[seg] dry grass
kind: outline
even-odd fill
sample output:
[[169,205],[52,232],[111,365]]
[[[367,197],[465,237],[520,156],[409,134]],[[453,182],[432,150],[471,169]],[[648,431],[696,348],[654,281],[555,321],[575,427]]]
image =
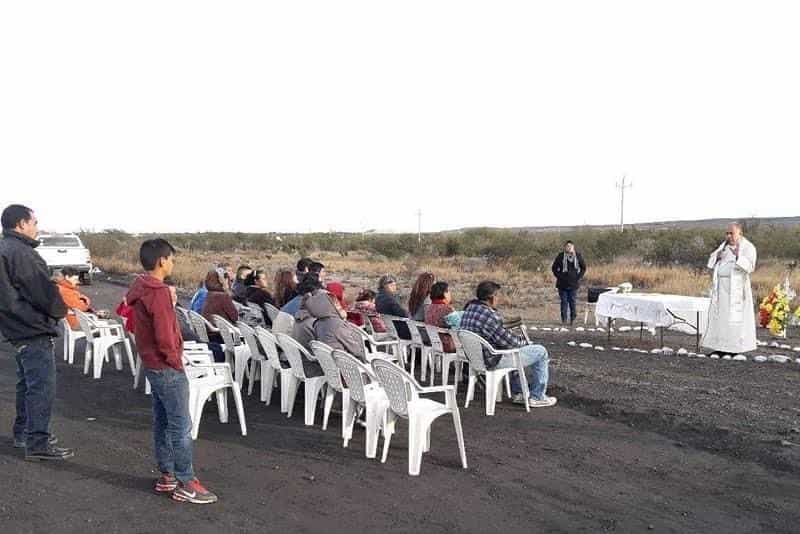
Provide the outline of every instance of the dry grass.
[[[311,256],[325,263],[330,278],[342,281],[347,288],[347,298],[353,300],[360,289],[365,287],[374,289],[380,276],[389,273],[396,275],[402,295],[407,296],[416,277],[421,272],[432,271],[438,279],[449,282],[456,308],[474,296],[474,288],[479,281],[489,279],[495,280],[504,286],[504,309],[510,314],[521,315],[528,320],[538,322],[551,322],[557,320],[559,314],[557,296],[552,275],[548,270],[526,271],[508,264],[491,265],[482,260],[469,258],[413,258],[405,260],[389,260],[364,253],[351,253],[346,256],[330,252],[318,251]],[[696,296],[706,294],[710,285],[709,273],[678,266],[659,267],[644,265],[636,258],[605,264],[589,264],[585,286],[613,286],[623,282],[631,282],[636,290]],[[202,252],[188,252],[177,255],[173,277],[180,286],[189,291],[194,289],[210,267],[216,262],[226,261],[235,266],[243,263],[267,270],[271,274],[280,268],[293,267],[298,258],[287,254],[262,255],[233,253],[218,255]],[[768,260],[761,263],[753,276],[754,295],[758,300],[786,276],[786,266],[781,262]],[[128,252],[121,251],[110,257],[96,257],[95,262],[103,271],[119,273],[139,272],[140,268]],[[800,272],[795,272],[792,277],[792,287],[800,288]]]

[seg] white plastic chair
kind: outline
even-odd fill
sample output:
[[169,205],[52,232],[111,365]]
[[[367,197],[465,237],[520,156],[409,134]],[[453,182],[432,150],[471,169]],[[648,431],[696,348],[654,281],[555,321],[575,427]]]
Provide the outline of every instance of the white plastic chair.
[[[457,330],[456,333],[463,347],[465,355],[469,362],[470,373],[465,404],[466,409],[474,397],[475,383],[479,374],[485,374],[485,407],[486,415],[493,416],[495,412],[495,405],[502,397],[502,388],[501,383],[505,380],[507,396],[511,397],[509,378],[510,373],[517,371],[523,393],[526,411],[530,412],[529,399],[529,391],[526,376],[520,362],[519,349],[510,349],[502,350],[494,349],[486,340],[476,333],[465,330]],[[504,368],[488,369],[483,358],[484,350],[490,354],[499,356],[511,355],[514,361],[514,367]]]
[[411,355],[409,349],[414,344],[411,338],[403,338],[399,336],[395,320],[399,324],[406,324],[405,318],[385,314],[381,314],[382,319],[386,327],[387,334],[397,341],[401,359],[406,365]]
[[279,311],[275,318],[272,321],[273,323],[271,331],[275,334],[281,333],[284,334],[291,335],[295,322],[295,318],[291,315],[285,312]]
[[[452,414],[462,465],[465,470],[467,465],[463,434],[454,386],[444,386],[422,387],[410,373],[388,362],[376,359],[371,363],[375,373],[389,400],[390,408],[387,413],[384,431],[384,446],[381,462],[386,461],[397,417],[408,419],[409,423],[408,459],[409,475],[416,476],[420,473],[422,454],[430,450],[430,432],[433,421],[442,415]],[[445,396],[445,404],[419,396],[423,394],[444,392]]]
[[126,352],[132,374],[135,374],[135,365],[130,343],[125,334],[123,326],[119,323],[99,320],[90,315],[76,309],[75,313],[87,340],[84,361],[84,374],[88,374],[91,365],[93,369],[93,379],[101,378],[102,365],[107,356],[108,351],[112,350],[115,358],[116,370],[123,370],[122,359],[119,345],[122,344]]
[[[204,406],[207,399],[215,393],[220,422],[228,423],[227,388],[232,390],[239,420],[242,435],[246,436],[247,432],[244,409],[241,395],[240,386],[232,377],[230,365],[226,363],[198,363],[193,361],[193,355],[184,354],[184,366],[189,384],[189,402],[190,416],[192,423],[192,439],[197,439]],[[209,352],[206,357],[213,359]]]
[[266,388],[266,398],[264,401],[266,405],[270,405],[275,374],[279,373],[280,378],[281,400],[281,405],[280,410],[282,414],[288,412],[288,400],[289,384],[293,379],[292,370],[288,363],[280,361],[278,350],[277,341],[273,333],[262,327],[255,327],[255,334],[266,354],[268,365],[261,364],[261,372],[262,388]]
[[248,362],[251,355],[250,350],[247,345],[243,343],[240,331],[224,318],[218,315],[213,315],[212,318],[216,326],[219,330],[224,342],[226,358],[227,363],[233,363],[234,379],[241,387],[243,385]]
[[[448,329],[438,327],[426,324],[426,328],[431,342],[431,353],[434,360],[438,355],[441,360],[441,375],[442,385],[447,385],[449,377],[450,366],[455,364],[454,383],[457,393],[463,370],[463,365],[468,362],[463,352],[463,348],[456,334]],[[447,334],[453,341],[456,352],[445,352],[440,334]],[[433,374],[431,374],[430,385],[433,385]]]
[[280,311],[277,307],[267,302],[262,305],[267,314],[271,322],[275,323],[274,322]]
[[251,303],[243,304],[234,301],[234,305],[239,313],[239,322],[243,322],[253,327],[258,326],[265,326],[263,315],[259,306]]
[[[399,361],[397,354],[398,346],[398,341],[395,339],[390,339],[378,340],[364,330],[351,323],[347,323],[347,326],[357,332],[361,337],[365,347],[365,359],[368,364],[371,360],[377,357],[393,361]],[[380,347],[385,347],[388,351],[382,352],[376,350]]]
[[201,342],[208,343],[209,341],[209,332],[215,333],[219,333],[219,329],[213,325],[200,314],[192,310],[188,310],[187,313],[192,327],[196,335],[197,335]]
[[292,416],[298,386],[301,381],[304,385],[305,401],[305,426],[313,426],[315,418],[317,400],[323,387],[327,380],[325,375],[314,377],[306,376],[303,364],[304,358],[310,361],[316,360],[299,342],[286,334],[278,333],[276,337],[281,348],[289,361],[292,372],[292,378],[288,384],[288,405],[287,418]]
[[[327,380],[326,382],[322,429],[327,430],[328,421],[336,392],[343,394],[343,402],[344,404],[346,395],[349,400],[349,392],[345,393],[345,388],[341,378],[341,373],[332,356],[333,348],[319,341],[313,340],[310,343],[312,352],[321,366]],[[344,423],[343,425],[343,436],[344,434]]]
[[[332,356],[343,378],[343,411],[342,420],[343,446],[347,447],[352,437],[354,423],[361,409],[366,409],[366,433],[365,454],[367,458],[376,458],[379,434],[383,425],[389,405],[389,400],[383,388],[379,385],[372,369],[350,354],[339,350],[333,350]],[[382,359],[387,365],[395,365]]]
[[[252,394],[254,383],[258,375],[260,382],[260,400],[265,403],[267,396],[267,384],[265,379],[263,370],[269,367],[266,354],[260,349],[254,329],[242,321],[236,324],[250,352],[250,358],[249,363],[250,367],[249,374],[248,396]],[[268,387],[273,387],[271,382]]]
[[63,357],[70,365],[74,363],[74,357],[76,341],[79,339],[86,338],[86,333],[82,330],[73,330],[66,319],[62,319],[60,320],[63,330]]
[[410,374],[413,376],[415,372],[416,360],[416,353],[415,349],[418,349],[420,354],[420,380],[425,381],[427,375],[426,370],[431,367],[430,345],[425,344],[419,330],[418,323],[411,319],[402,319],[406,324],[411,336],[411,340],[408,345],[411,349]]

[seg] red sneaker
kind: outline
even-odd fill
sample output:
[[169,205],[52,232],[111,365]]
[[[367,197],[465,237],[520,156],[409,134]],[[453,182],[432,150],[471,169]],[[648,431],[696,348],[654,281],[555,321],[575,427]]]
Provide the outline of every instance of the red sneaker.
[[172,492],[178,487],[178,482],[174,475],[167,473],[162,473],[156,482],[154,490],[158,493]]
[[199,480],[195,478],[191,481],[184,484],[179,481],[177,487],[173,493],[172,498],[177,501],[199,504],[204,504],[213,503],[218,500],[217,496],[208,490],[201,484]]

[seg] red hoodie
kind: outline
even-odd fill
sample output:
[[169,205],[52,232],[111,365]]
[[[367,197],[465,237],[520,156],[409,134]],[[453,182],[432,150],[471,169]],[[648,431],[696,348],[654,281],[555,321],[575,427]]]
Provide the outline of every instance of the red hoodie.
[[133,283],[126,296],[127,303],[134,310],[134,331],[137,349],[145,367],[151,369],[162,369],[169,367],[179,370],[183,370],[182,358],[183,344],[181,335],[168,286],[161,281],[149,275],[140,275]]

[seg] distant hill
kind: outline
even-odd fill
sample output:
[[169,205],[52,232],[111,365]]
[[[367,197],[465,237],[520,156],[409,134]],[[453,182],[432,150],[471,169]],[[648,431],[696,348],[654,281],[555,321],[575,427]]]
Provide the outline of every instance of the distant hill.
[[[680,229],[685,230],[711,228],[723,228],[734,219],[745,225],[751,227],[760,226],[773,226],[788,227],[800,225],[800,216],[790,217],[755,218],[751,217],[738,219],[732,218],[724,218],[655,222],[631,224],[626,224],[625,228],[633,228],[644,230]],[[502,228],[506,230],[524,231],[533,233],[556,232],[569,232],[579,230],[610,230],[618,228],[618,223],[609,225],[586,225],[564,226],[547,226]],[[475,228],[462,228],[456,230],[446,231],[441,233],[461,233]]]

